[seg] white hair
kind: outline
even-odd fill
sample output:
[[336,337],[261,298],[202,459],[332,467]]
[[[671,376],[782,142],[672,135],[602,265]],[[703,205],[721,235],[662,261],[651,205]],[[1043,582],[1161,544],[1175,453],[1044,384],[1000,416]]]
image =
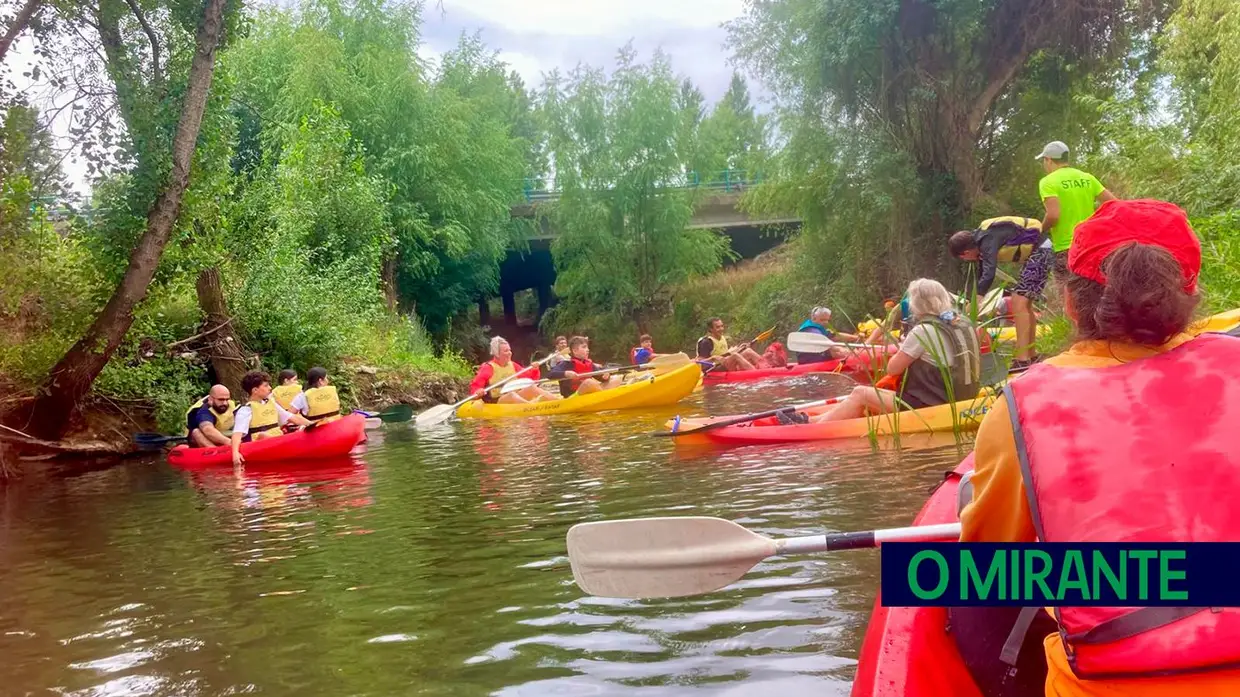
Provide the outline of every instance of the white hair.
[[498,356],[503,345],[509,342],[501,336],[494,336],[490,342],[490,355],[494,357]]
[[936,280],[924,278],[920,278],[911,282],[907,289],[910,314],[916,317],[927,315],[937,316],[953,308],[953,302],[950,294],[944,286]]
[[811,309],[810,318],[812,319],[820,314],[824,313],[828,315],[832,315],[830,308],[825,306],[817,306]]

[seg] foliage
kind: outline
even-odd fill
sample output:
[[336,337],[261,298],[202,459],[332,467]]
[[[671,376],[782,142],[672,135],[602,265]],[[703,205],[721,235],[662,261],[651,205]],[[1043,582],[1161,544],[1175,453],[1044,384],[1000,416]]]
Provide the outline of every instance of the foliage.
[[698,191],[681,188],[686,169],[684,139],[694,137],[686,131],[696,105],[685,102],[681,82],[675,77],[665,56],[657,53],[650,64],[640,64],[630,45],[619,53],[615,69],[609,79],[598,68],[578,67],[565,78],[553,72],[540,95],[540,106],[549,129],[548,147],[561,195],[549,216],[560,233],[552,245],[557,271],[556,291],[564,303],[548,316],[550,325],[578,333],[589,327],[636,322],[640,328],[658,312],[668,289],[674,284],[717,269],[727,253],[727,240],[707,229],[687,230]]

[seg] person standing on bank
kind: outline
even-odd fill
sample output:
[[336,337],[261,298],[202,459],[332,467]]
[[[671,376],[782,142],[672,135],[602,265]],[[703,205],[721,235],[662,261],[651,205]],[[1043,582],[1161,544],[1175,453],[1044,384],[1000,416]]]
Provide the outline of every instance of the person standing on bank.
[[1068,146],[1060,141],[1053,141],[1046,145],[1036,159],[1041,162],[1046,173],[1039,183],[1039,194],[1045,206],[1045,215],[1040,229],[1049,235],[1055,257],[1055,273],[1058,278],[1066,277],[1068,253],[1077,225],[1092,216],[1095,210],[1095,202],[1099,205],[1116,198],[1093,175],[1071,166]]

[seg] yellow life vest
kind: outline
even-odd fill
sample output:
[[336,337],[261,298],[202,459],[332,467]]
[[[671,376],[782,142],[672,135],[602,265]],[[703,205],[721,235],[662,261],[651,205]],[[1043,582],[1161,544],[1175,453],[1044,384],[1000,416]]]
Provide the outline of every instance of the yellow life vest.
[[292,401],[302,390],[300,385],[295,384],[291,385],[282,385],[273,389],[272,396],[279,405],[287,411],[292,411]]
[[[212,412],[215,417],[215,426],[222,434],[232,430],[234,422],[234,412],[236,408],[235,402],[230,399],[228,404],[229,406],[227,413],[221,414],[212,410]],[[203,397],[193,404],[185,413],[186,426],[188,426],[188,419],[191,413],[199,409],[206,404],[207,397]],[[184,435],[189,435],[186,427]]]
[[307,389],[304,394],[307,405],[307,412],[306,417],[311,421],[317,421],[327,423],[340,419],[340,404],[336,387],[329,385],[321,387]]
[[262,402],[252,402],[247,403],[251,410],[251,419],[247,435],[248,439],[260,433],[277,433],[281,431],[279,424],[279,416],[276,406],[276,402],[272,399]]
[[[1039,219],[1015,216],[999,216],[983,220],[979,225],[979,229],[985,230],[996,224],[1005,223],[1013,224],[1023,228],[1041,231],[1042,224]],[[997,255],[998,262],[1017,262],[1024,259],[1028,259],[1036,246],[1032,243],[1017,245],[1006,245],[1000,248]]]
[[[487,384],[492,385],[515,374],[516,370],[511,360],[506,365],[501,366],[494,361],[490,361],[493,370],[493,374]],[[493,399],[498,400],[501,392],[497,389],[489,391],[489,396]]]
[[712,350],[710,356],[713,357],[720,356],[727,352],[729,349],[728,343],[725,336],[718,339],[716,339],[709,334],[702,338],[709,339],[712,343]]

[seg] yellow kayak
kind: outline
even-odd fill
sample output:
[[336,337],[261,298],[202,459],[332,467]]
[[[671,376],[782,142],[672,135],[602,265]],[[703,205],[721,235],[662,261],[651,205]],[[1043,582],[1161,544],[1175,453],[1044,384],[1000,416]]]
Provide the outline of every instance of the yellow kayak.
[[[742,444],[806,441],[860,438],[898,434],[961,432],[975,431],[997,398],[996,390],[986,387],[978,396],[970,400],[919,409],[839,421],[804,424],[780,425],[775,417],[768,417],[741,425],[728,426],[706,431],[699,434],[690,432],[676,438],[676,442],[688,444],[708,442]],[[681,419],[680,429],[736,417],[712,417],[714,418]],[[803,410],[806,414],[815,415],[829,411],[835,405],[826,405]],[[664,426],[670,431],[674,426],[674,420],[669,420]]]
[[595,412],[672,405],[692,393],[701,378],[701,368],[697,363],[691,362],[685,366],[661,375],[648,375],[626,385],[585,395],[575,395],[561,400],[520,404],[487,404],[477,399],[462,406],[456,411],[459,418],[487,418],[536,416],[573,413]]
[[1240,322],[1240,307],[1211,316],[1190,324],[1187,332],[1193,335],[1209,332],[1226,332],[1236,327]]

